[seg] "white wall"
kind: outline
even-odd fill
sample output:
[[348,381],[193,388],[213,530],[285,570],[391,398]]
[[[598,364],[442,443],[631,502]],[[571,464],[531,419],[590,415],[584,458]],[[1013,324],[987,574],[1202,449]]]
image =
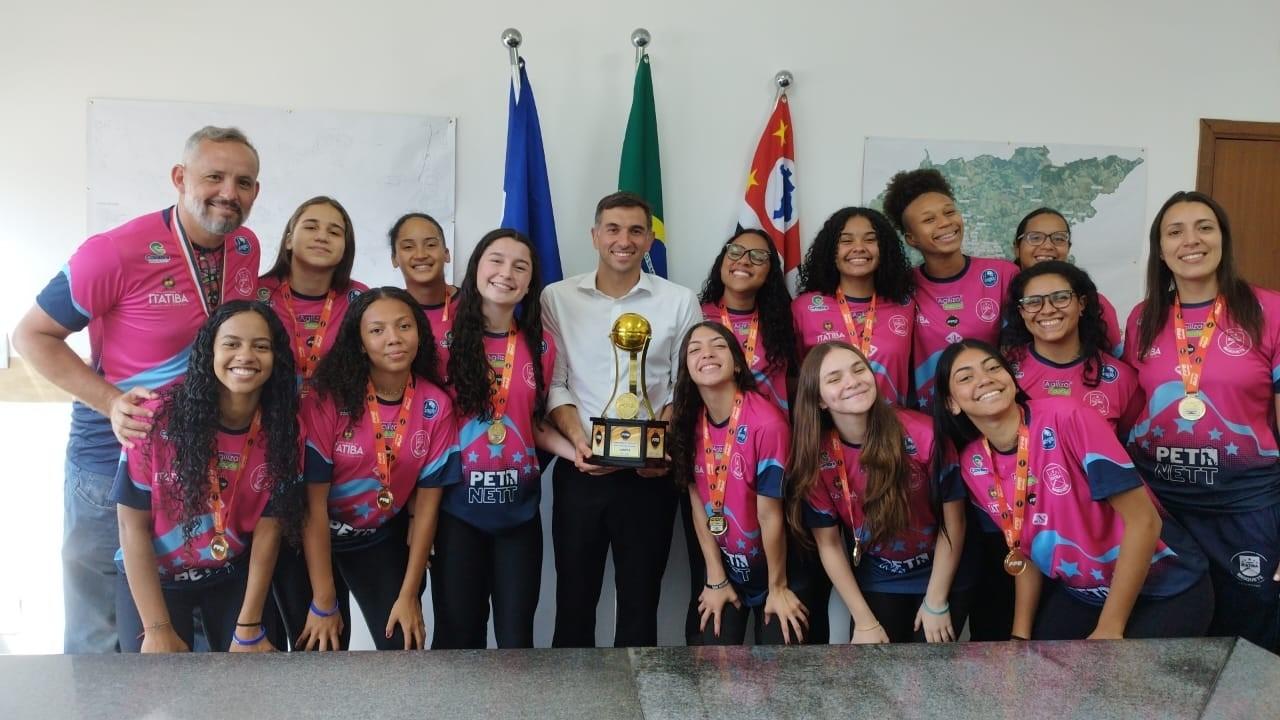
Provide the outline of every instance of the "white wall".
[[[64,257],[85,234],[86,100],[90,97],[144,98],[457,116],[457,238],[461,257],[499,220],[508,79],[507,53],[497,39],[504,26],[519,27],[540,109],[566,273],[593,267],[587,232],[594,201],[614,187],[633,71],[629,33],[638,25],[650,29],[662,148],[671,276],[696,286],[737,213],[746,166],[773,98],[772,76],[779,68],[791,69],[802,234],[806,243],[828,213],[860,196],[862,140],[866,135],[1109,144],[1148,148],[1150,214],[1172,191],[1194,185],[1199,117],[1280,121],[1280,2],[1256,0],[1210,4],[1190,0],[1062,3],[968,2],[699,2],[656,0],[627,6],[559,0],[496,2],[226,0],[220,3],[54,1],[42,3],[2,0],[0,33],[0,328],[8,333]],[[167,168],[157,167],[156,183],[165,183]],[[259,228],[264,238],[280,228]]]

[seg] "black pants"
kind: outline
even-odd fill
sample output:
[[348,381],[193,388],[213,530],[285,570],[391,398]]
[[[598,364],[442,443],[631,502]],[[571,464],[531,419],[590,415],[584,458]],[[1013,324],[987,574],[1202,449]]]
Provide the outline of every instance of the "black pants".
[[1012,577],[1004,570],[1003,563],[1008,550],[1003,534],[999,532],[984,532],[976,515],[979,511],[969,505],[969,511],[966,540],[962,562],[971,564],[975,579],[972,603],[969,617],[970,639],[976,641],[1005,641],[1011,639],[1014,601],[1014,586]]
[[[376,648],[380,650],[404,649],[403,629],[397,624],[389,638],[385,633],[390,611],[398,598],[408,562],[409,553],[407,543],[408,513],[403,511],[391,520],[384,539],[371,546],[333,553],[333,573],[336,589],[345,585],[358,603]],[[293,578],[284,578],[278,571],[275,577],[275,591],[280,600],[281,610],[290,629],[290,636],[294,641],[304,625],[312,598],[312,592],[309,581],[304,584],[299,582],[294,568]],[[348,603],[344,616],[343,649],[349,646],[350,610],[346,592],[338,591],[339,604]],[[425,591],[425,576],[418,595]],[[301,575],[306,578],[304,562]]]
[[[1192,587],[1175,596],[1167,598],[1153,598],[1138,596],[1124,631],[1125,638],[1170,638],[1203,636],[1208,629],[1214,610],[1213,588],[1207,573]],[[1032,639],[1041,640],[1085,639],[1095,628],[1103,607],[1088,604],[1071,596],[1059,583],[1045,579],[1033,627]]]
[[830,644],[829,604],[832,590],[832,584],[823,567],[811,538],[808,543],[802,543],[789,533],[787,537],[788,583],[793,591],[809,611],[808,619],[809,623],[803,644]]
[[[885,593],[864,591],[863,596],[875,616],[878,623],[882,626],[892,643],[919,642],[926,642],[924,631],[914,629],[915,618],[924,598],[924,594]],[[967,590],[952,592],[948,599],[953,630],[957,640],[969,614],[973,595]],[[856,625],[851,618],[850,632],[851,636]]]
[[533,628],[540,587],[543,545],[541,517],[537,514],[525,524],[493,534],[481,530],[445,512],[440,512],[431,569],[432,597],[435,616],[434,649],[486,648],[489,613],[492,602],[495,636],[499,648],[533,648]]
[[[198,586],[188,589],[162,589],[163,596],[173,630],[193,650],[197,649],[195,630],[195,614],[199,613],[209,648],[215,651],[227,651],[230,646],[244,598],[248,575],[247,563],[225,579],[206,586]],[[117,625],[122,652],[141,652],[143,625],[124,573],[117,575],[116,602]],[[269,634],[276,628],[276,615],[274,604],[269,596],[263,608],[262,624]]]
[[657,613],[662,579],[672,540],[677,491],[669,476],[645,478],[630,470],[619,470],[603,476],[588,476],[566,461],[556,460],[553,475],[553,498],[552,531],[557,578],[555,627],[552,645],[556,647],[592,647],[595,643],[595,620],[607,554],[612,549],[614,567],[617,614],[614,643],[617,647],[657,645]]
[[705,630],[700,632],[698,644],[712,646],[740,645],[744,642],[749,622],[753,625],[756,645],[783,645],[784,641],[781,627],[782,623],[775,617],[766,625],[763,602],[760,606],[752,608],[744,605],[739,608],[727,603],[721,615],[721,629],[719,637],[714,634],[714,619],[708,619]]
[[685,622],[685,635],[686,645],[693,646],[702,645],[704,633],[699,629],[700,615],[698,608],[700,594],[706,583],[706,566],[692,522],[691,498],[687,490],[679,494],[679,505],[682,528],[684,535],[688,561],[690,593]]
[[[282,634],[287,637],[290,649],[297,650],[296,643],[305,623],[313,595],[313,591],[303,553],[299,550],[286,545],[281,547],[273,577],[272,588],[281,619]],[[351,612],[350,591],[338,568],[336,558],[331,556],[331,569],[338,606],[343,623],[340,639],[340,648],[349,648],[351,633]]]

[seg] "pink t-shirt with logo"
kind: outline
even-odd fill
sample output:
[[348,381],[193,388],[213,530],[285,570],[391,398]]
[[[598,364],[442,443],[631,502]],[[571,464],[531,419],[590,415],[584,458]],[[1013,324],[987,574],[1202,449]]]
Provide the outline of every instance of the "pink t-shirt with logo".
[[[1073,398],[1033,399],[1027,404],[1029,439],[1027,502],[1020,539],[1022,548],[1045,576],[1059,582],[1079,600],[1101,606],[1109,592],[1124,532],[1123,519],[1106,499],[1139,487],[1151,495],[1107,422]],[[1207,569],[1207,559],[1187,534],[1172,518],[1166,515],[1141,594],[1168,598],[1192,586]],[[995,499],[992,462],[996,463],[1006,504],[1015,499],[1016,451],[988,454],[980,437],[962,448],[958,459],[962,477],[975,503],[1000,527],[1003,508]]]
[[[1277,448],[1275,398],[1280,392],[1280,305],[1280,293],[1260,288],[1253,288],[1262,309],[1263,324],[1260,339],[1255,342],[1224,310],[1205,355],[1199,391],[1206,405],[1206,414],[1198,420],[1183,420],[1176,408],[1186,392],[1178,369],[1178,351],[1172,311],[1149,351],[1139,356],[1139,321],[1144,302],[1133,310],[1127,323],[1126,360],[1136,369],[1146,402],[1130,436],[1129,449],[1140,469],[1164,502],[1175,509],[1239,512],[1280,504],[1280,452]],[[1213,302],[1182,306],[1189,345],[1197,345]]]
[[[783,498],[784,468],[789,450],[790,431],[786,417],[771,400],[758,393],[745,392],[736,428],[707,423],[713,449],[729,453],[723,512],[729,529],[715,540],[721,551],[726,572],[741,593],[744,604],[754,607],[764,604],[768,588],[768,575],[764,541],[758,518],[757,497]],[[694,477],[706,513],[710,518],[712,510],[704,459],[706,447],[700,430],[695,424]]]
[[[375,470],[377,462],[373,423],[367,407],[353,428],[332,398],[314,392],[302,399],[300,417],[306,440],[305,478],[308,483],[329,483],[329,522],[335,549],[351,549],[373,544],[383,538],[376,533],[404,508],[414,489],[447,486],[460,480],[458,443],[453,404],[447,393],[422,378],[416,378],[416,387],[406,425],[401,431],[404,440],[391,466],[389,486],[393,496],[392,506],[384,511],[376,504],[380,486]],[[401,405],[399,400],[392,403],[380,400],[378,414],[387,437],[388,449],[392,449],[391,434],[395,431]]]
[[[74,332],[88,327],[93,368],[108,382],[124,390],[140,386],[156,391],[184,375],[192,342],[207,316],[191,247],[177,239],[172,227],[173,209],[147,214],[86,240],[36,299],[40,307],[62,326]],[[76,401],[74,406],[69,454],[85,469],[104,474],[114,473],[120,450],[108,419]],[[260,251],[257,237],[243,226],[224,236],[221,300],[253,300],[256,295]]]
[[[454,292],[445,302],[437,305],[420,305],[431,328],[436,347],[439,374],[442,379],[447,380],[448,374],[449,349],[452,342],[453,326],[458,308],[458,293]],[[448,318],[444,318],[446,305],[448,309]]]
[[[556,353],[554,342],[549,332],[543,332],[541,365],[536,371],[524,334],[517,336],[513,363],[516,373],[510,384],[507,403],[502,422],[507,434],[501,444],[491,444],[487,435],[491,423],[488,417],[473,416],[459,419],[462,482],[446,488],[440,509],[482,530],[495,532],[520,525],[532,519],[537,512],[541,497],[541,471],[535,444],[533,415],[536,402],[536,372],[541,372],[545,387],[549,386]],[[501,379],[507,346],[507,335],[486,334],[483,341],[488,361]]]
[[1028,346],[1010,356],[1017,383],[1031,398],[1074,397],[1095,410],[1108,421],[1119,438],[1123,441],[1142,407],[1143,400],[1136,373],[1128,364],[1109,355],[1102,355],[1096,386],[1090,387],[1084,383],[1085,362],[1083,357],[1066,364],[1055,363],[1037,354],[1032,346]]
[[[871,348],[868,359],[876,376],[881,395],[890,402],[901,405],[907,401],[909,387],[909,371],[916,310],[914,298],[901,303],[878,298],[876,309],[876,322],[872,329]],[[857,347],[871,298],[846,298],[859,337],[849,338],[839,304],[835,297],[813,292],[800,294],[793,302],[791,308],[802,360],[815,345],[828,341],[842,341]]]
[[[267,276],[260,278],[257,299],[271,306],[281,321],[288,334],[297,362],[297,345],[299,332],[305,336],[309,347],[318,328],[328,296],[306,296],[291,291],[293,315],[289,314],[288,304],[284,300],[280,289],[282,282],[279,278]],[[322,359],[333,347],[340,327],[351,303],[362,293],[368,290],[365,284],[353,280],[347,289],[335,292],[328,325],[324,331],[319,355]],[[299,376],[301,379],[301,370],[299,365]]]
[[[754,356],[747,359],[760,392],[771,399],[785,412],[789,409],[785,360],[772,367],[768,365],[762,327],[757,330]],[[730,327],[745,352],[752,320],[758,317],[756,311],[743,311],[727,309]],[[719,306],[715,303],[704,303],[701,308],[705,321],[722,322]]]
[[913,347],[913,377],[917,401],[922,408],[930,407],[933,399],[936,368],[941,354],[950,345],[964,339],[976,339],[996,344],[1001,326],[1001,313],[1009,282],[1018,272],[1017,266],[1007,260],[965,256],[965,268],[954,277],[942,279],[930,278],[919,265],[913,271],[917,309]]
[[[903,444],[910,472],[907,488],[909,523],[898,535],[870,543],[870,528],[856,527],[841,486],[837,464],[830,454],[829,441],[824,439],[820,458],[820,474],[807,499],[805,518],[807,527],[843,527],[847,538],[850,532],[856,532],[864,545],[864,558],[855,571],[860,588],[872,592],[923,594],[927,588],[941,521],[934,515],[930,499],[930,463],[935,442],[931,419],[916,411],[894,408],[904,431]],[[856,503],[860,507],[867,494],[867,474],[860,462],[862,447],[842,442],[841,446],[846,475],[852,486]],[[966,493],[953,472],[949,472],[941,479],[940,496],[943,502],[963,499]]]
[[[153,543],[161,583],[168,587],[186,587],[223,578],[242,569],[241,556],[248,554],[254,530],[260,518],[266,515],[273,488],[266,457],[267,432],[260,430],[247,459],[241,457],[247,440],[247,429],[236,432],[220,429],[215,434],[216,456],[221,479],[225,518],[225,538],[229,547],[226,559],[214,560],[209,547],[215,534],[214,516],[210,511],[197,517],[198,526],[190,544],[184,542],[182,525],[171,503],[180,502],[180,491],[175,486],[176,450],[160,430],[154,430],[148,438],[123,453],[112,492],[112,499],[122,505],[151,512]],[[122,547],[116,552],[115,561],[120,572],[124,572],[124,552]],[[159,411],[160,400],[145,403],[153,411]],[[236,482],[236,473],[243,462],[245,468]]]

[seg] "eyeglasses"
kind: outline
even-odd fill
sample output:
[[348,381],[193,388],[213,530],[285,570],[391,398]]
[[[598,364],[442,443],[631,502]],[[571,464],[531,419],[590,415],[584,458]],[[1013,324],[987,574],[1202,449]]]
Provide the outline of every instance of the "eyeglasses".
[[1039,246],[1043,244],[1047,238],[1055,247],[1064,247],[1070,244],[1071,236],[1069,232],[1065,231],[1060,231],[1048,234],[1040,232],[1027,232],[1017,238],[1017,240],[1026,242],[1032,246]]
[[1017,303],[1021,311],[1028,314],[1038,313],[1043,307],[1046,299],[1052,307],[1060,310],[1068,308],[1076,294],[1073,290],[1061,290],[1043,295],[1030,295],[1019,299]]
[[757,266],[764,265],[769,262],[770,255],[770,251],[763,249],[748,249],[735,243],[726,244],[726,256],[732,261],[740,260],[745,254],[748,258],[750,263]]

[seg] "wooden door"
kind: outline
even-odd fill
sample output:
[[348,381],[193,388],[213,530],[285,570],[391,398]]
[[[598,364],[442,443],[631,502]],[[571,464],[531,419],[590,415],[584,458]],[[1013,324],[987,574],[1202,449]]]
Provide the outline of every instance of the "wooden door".
[[1271,123],[1202,119],[1200,123],[1199,158],[1196,189],[1211,196],[1226,209],[1231,227],[1236,266],[1246,280],[1256,285],[1280,290],[1280,157],[1280,123]]

